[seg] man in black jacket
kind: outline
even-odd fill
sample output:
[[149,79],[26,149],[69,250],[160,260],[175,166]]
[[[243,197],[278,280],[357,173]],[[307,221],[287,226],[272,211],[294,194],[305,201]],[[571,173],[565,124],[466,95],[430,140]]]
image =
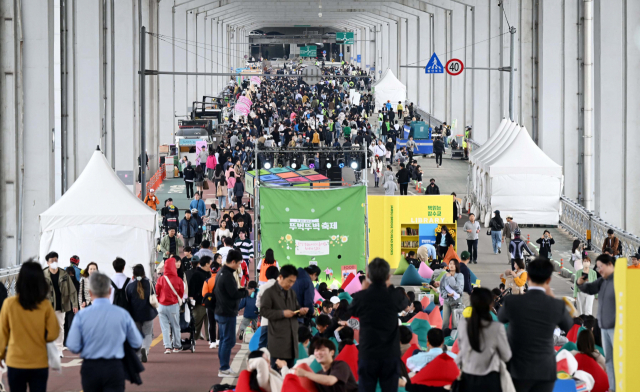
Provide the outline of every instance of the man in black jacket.
[[433,151],[435,155],[436,161],[436,167],[439,168],[442,164],[442,156],[445,151],[445,147],[441,137],[437,136],[433,143]]
[[210,278],[211,274],[211,264],[212,260],[210,256],[203,256],[199,261],[199,267],[196,268],[188,284],[188,293],[189,299],[195,302],[193,314],[195,324],[196,338],[200,338],[203,324],[204,324],[205,335],[204,339],[209,340],[208,331],[208,323],[206,319],[206,309],[203,302],[202,289],[206,280]]
[[220,363],[220,367],[218,375],[221,378],[230,377],[234,378],[239,376],[230,369],[230,360],[231,350],[235,344],[236,325],[239,303],[241,299],[247,296],[247,291],[243,288],[238,288],[238,283],[233,273],[240,267],[243,260],[241,252],[235,249],[229,251],[227,255],[226,262],[217,274],[214,292],[216,300],[215,318],[218,323],[219,328],[220,344],[218,355]]
[[[529,290],[523,295],[514,295],[506,297],[498,315],[499,322],[509,323],[508,338],[513,355],[509,364],[509,369],[515,388],[517,392],[549,392],[553,391],[557,375],[554,345],[554,331],[557,325],[567,333],[573,325],[573,321],[562,300],[555,299],[549,284],[554,268],[552,264],[548,259],[540,257],[531,262],[528,267],[528,276]],[[527,341],[522,341],[525,336]]]
[[408,186],[410,179],[410,175],[409,171],[405,168],[405,164],[404,163],[400,163],[400,169],[397,173],[396,176],[400,189],[400,195],[407,195]]
[[428,195],[438,195],[440,194],[439,187],[435,184],[435,180],[436,179],[432,178],[430,180],[430,185],[426,187],[425,194]]
[[405,295],[390,283],[390,266],[384,259],[376,258],[369,265],[367,279],[363,282],[361,291],[354,294],[350,310],[353,316],[360,319],[360,337],[358,371],[360,388],[360,392],[374,392],[379,381],[381,391],[397,391],[400,368],[400,351],[398,313],[407,307],[408,301]]

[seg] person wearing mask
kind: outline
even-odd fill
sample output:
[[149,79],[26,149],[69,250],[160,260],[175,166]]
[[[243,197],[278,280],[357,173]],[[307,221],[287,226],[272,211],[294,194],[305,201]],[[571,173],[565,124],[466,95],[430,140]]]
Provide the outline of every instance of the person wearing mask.
[[141,349],[143,338],[129,312],[122,308],[111,304],[108,299],[112,290],[111,286],[112,282],[106,275],[96,272],[89,279],[91,295],[95,298],[92,306],[85,309],[76,316],[72,325],[67,344],[70,351],[79,355],[82,359],[81,377],[83,390],[88,391],[125,391],[125,368],[122,360],[125,354],[124,342],[127,342],[135,350]]
[[240,300],[248,295],[245,288],[239,288],[234,274],[243,261],[242,255],[240,251],[231,249],[228,253],[223,267],[219,270],[217,275],[214,289],[214,293],[216,300],[215,318],[219,327],[220,345],[218,353],[218,357],[220,362],[218,377],[225,378],[225,377],[234,378],[239,377],[230,367],[230,360],[231,350],[235,344],[236,322]]
[[476,288],[470,296],[471,308],[471,315],[467,318],[463,317],[458,326],[458,340],[459,350],[456,362],[462,372],[461,382],[463,389],[459,392],[489,391],[496,392],[502,392],[500,378],[500,361],[509,362],[512,356],[512,352],[507,339],[506,330],[501,323],[492,319],[491,310],[493,302],[492,294],[487,288]]
[[195,270],[188,283],[188,296],[194,305],[192,313],[194,318],[196,337],[199,338],[204,324],[204,338],[209,341],[209,337],[208,322],[206,318],[206,309],[204,305],[204,298],[202,294],[202,290],[205,283],[211,276],[211,268],[212,258],[209,256],[202,256],[199,260],[199,265]]
[[455,245],[453,238],[449,232],[448,227],[443,225],[440,232],[436,236],[436,242],[438,257],[438,261],[441,262],[444,258],[448,250],[450,245]]
[[551,246],[555,244],[555,240],[552,238],[551,234],[548,230],[544,230],[542,237],[535,241],[540,245],[539,251],[539,255],[550,259],[552,255],[551,250]]
[[498,254],[501,253],[501,234],[504,227],[504,223],[500,215],[500,211],[495,209],[494,213],[494,217],[491,218],[489,225],[491,235],[493,250],[494,254]]
[[163,337],[163,341],[166,355],[172,352],[178,352],[182,351],[182,343],[181,345],[179,318],[185,287],[184,280],[177,275],[176,264],[176,259],[170,258],[165,261],[163,276],[159,278],[156,284],[156,292],[159,305],[158,309],[159,319]]
[[405,168],[405,164],[401,162],[400,166],[400,170],[396,173],[396,178],[400,188],[400,195],[407,195],[408,187],[408,185],[410,181],[410,175],[409,171]]
[[524,294],[525,290],[525,285],[527,282],[528,276],[525,267],[524,261],[521,259],[514,259],[515,267],[515,271],[511,270],[506,271],[499,276],[506,289],[512,289],[511,294],[517,295],[518,294]]
[[75,286],[67,273],[58,267],[58,254],[55,252],[51,252],[45,256],[48,267],[44,271],[44,277],[48,285],[48,291],[47,296],[50,301],[56,316],[60,330],[55,341],[56,346],[60,352],[60,356],[63,357],[62,351],[63,347],[65,324],[65,313],[69,311],[78,312],[78,295]]
[[518,225],[513,219],[513,215],[507,215],[506,222],[502,231],[502,242],[506,245],[507,253],[508,263],[511,264],[511,260],[512,258],[509,250],[511,241],[514,237],[514,232],[519,229]]
[[614,331],[616,319],[616,297],[614,285],[614,281],[615,259],[611,256],[602,254],[596,258],[596,270],[602,276],[593,282],[588,284],[588,278],[583,275],[579,278],[577,282],[579,290],[583,293],[591,295],[598,294],[598,325],[601,330],[603,347],[605,352],[606,364],[606,370],[609,381],[610,391],[615,391],[614,355],[613,346]]
[[180,249],[184,245],[182,240],[183,239],[176,235],[176,228],[169,228],[168,235],[164,236],[160,242],[160,252],[165,260],[172,255],[176,256],[179,255]]
[[460,263],[455,259],[451,259],[448,266],[449,271],[443,277],[440,282],[439,291],[440,298],[444,298],[443,311],[443,320],[442,329],[449,327],[450,317],[452,318],[451,328],[453,329],[457,328],[458,319],[453,313],[453,311],[462,307],[462,295],[464,288],[464,277],[460,270]]
[[433,178],[429,179],[430,183],[427,187],[425,191],[425,195],[440,195],[440,191],[438,186],[435,183],[435,179]]
[[[355,392],[369,389],[363,389],[361,378],[359,380],[360,384],[356,381],[351,369],[347,363],[343,361],[335,361],[334,357],[337,349],[334,343],[327,339],[317,339],[314,343],[314,356],[317,362],[322,366],[322,370],[316,373],[305,370],[300,367],[295,368],[295,374],[299,377],[305,377],[314,382],[318,392]],[[398,386],[396,378],[395,389],[385,389],[381,384],[381,390],[386,391],[397,390]],[[398,372],[398,367],[397,363],[392,371]],[[375,390],[375,383],[372,389]],[[399,343],[397,349],[399,353]]]
[[13,391],[26,391],[28,386],[30,392],[46,392],[49,369],[48,357],[46,343],[56,341],[61,331],[53,306],[47,297],[50,289],[40,264],[30,259],[21,266],[15,286],[16,295],[8,298],[4,301],[0,315],[0,360],[4,360],[6,364],[9,389]]
[[[313,309],[314,305],[315,289],[314,284],[320,275],[321,271],[317,265],[310,265],[304,268],[298,268],[297,278],[291,289],[296,293],[296,298],[301,306],[309,309]],[[308,319],[304,318],[305,324],[308,324]],[[299,318],[299,321],[303,321],[303,318]]]
[[469,215],[469,221],[465,222],[464,229],[467,234],[467,243],[468,251],[470,255],[470,262],[477,265],[478,239],[478,235],[480,231],[480,225],[475,219],[475,214],[471,213]]
[[[515,388],[517,392],[549,392],[553,391],[557,376],[557,372],[554,345],[554,331],[556,326],[567,333],[573,325],[573,321],[563,301],[555,298],[550,286],[551,277],[554,271],[553,263],[545,258],[537,258],[528,265],[528,272],[529,290],[523,295],[513,295],[503,298],[503,304],[498,313],[498,318],[501,323],[509,323],[508,334],[509,343],[512,353],[509,368]],[[521,340],[526,336],[526,343]]]
[[138,330],[141,334],[143,338],[142,346],[138,354],[143,363],[147,362],[149,350],[150,350],[153,337],[153,321],[159,313],[150,301],[151,295],[155,293],[152,283],[145,275],[145,271],[143,265],[139,264],[133,267],[133,271],[134,281],[128,284],[126,288],[127,297],[130,307],[130,313]]
[[197,220],[193,218],[190,210],[186,210],[184,217],[180,222],[179,231],[184,240],[185,244],[191,247],[194,246],[196,233],[198,232],[198,227]]
[[190,210],[194,209],[194,208],[198,210],[198,215],[201,216],[205,216],[206,212],[206,206],[203,200],[201,199],[202,195],[201,191],[197,191],[194,196],[195,199],[191,201],[189,208]]
[[87,266],[82,273],[82,278],[79,285],[78,302],[81,309],[91,305],[92,301],[89,288],[89,279],[90,275],[98,271],[98,265],[94,262],[90,262]]
[[352,302],[349,309],[353,317],[360,318],[360,334],[358,368],[359,388],[360,392],[374,392],[379,382],[382,391],[394,391],[398,389],[400,350],[398,313],[407,308],[408,300],[405,294],[391,285],[391,277],[389,264],[383,259],[375,258],[369,265],[367,273],[367,279],[362,282],[362,290],[354,294]]
[[187,162],[187,166],[183,170],[183,175],[186,188],[187,199],[193,198],[194,194],[194,181],[196,177],[196,173],[190,162]]

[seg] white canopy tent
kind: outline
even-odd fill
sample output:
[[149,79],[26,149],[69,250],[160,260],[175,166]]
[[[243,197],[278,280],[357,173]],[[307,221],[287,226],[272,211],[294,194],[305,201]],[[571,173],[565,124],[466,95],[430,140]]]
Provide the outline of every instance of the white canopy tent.
[[470,157],[471,171],[472,210],[487,227],[492,211],[500,210],[503,218],[508,215],[513,215],[515,221],[521,224],[536,224],[557,225],[559,218],[560,199],[563,181],[562,168],[544,153],[532,140],[526,129],[505,118],[498,129],[482,147],[474,152]]
[[375,108],[378,109],[389,100],[391,102],[393,110],[395,111],[397,106],[398,100],[404,104],[407,95],[406,90],[406,86],[399,81],[390,69],[387,69],[382,76],[373,86],[375,93]]
[[100,271],[112,276],[114,272],[112,262],[117,257],[122,257],[127,263],[125,274],[132,276],[132,266],[142,264],[150,277],[150,262],[155,261],[156,254],[155,249],[157,229],[157,214],[131,193],[114,172],[101,151],[95,151],[84,170],[68,191],[52,206],[40,215],[40,223],[41,233],[39,255],[40,262],[46,265],[45,256],[51,251],[57,251],[61,267],[66,267],[71,256],[79,255],[82,267],[92,261],[97,263]]

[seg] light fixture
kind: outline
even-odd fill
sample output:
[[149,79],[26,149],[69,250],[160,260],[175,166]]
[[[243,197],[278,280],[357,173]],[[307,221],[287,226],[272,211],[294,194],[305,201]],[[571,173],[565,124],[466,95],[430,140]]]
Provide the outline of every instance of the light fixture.
[[355,170],[358,168],[358,164],[355,160],[350,163],[350,167]]
[[271,169],[272,165],[269,161],[265,161],[263,167],[263,168],[267,170]]
[[328,170],[329,169],[332,167],[332,163],[329,161],[327,161],[325,166]]
[[337,162],[339,167],[340,169],[341,167],[341,169],[345,167],[345,160],[341,158],[340,159],[339,158]]
[[313,158],[309,158],[307,161],[307,165],[310,169],[314,169],[315,167],[315,159]]
[[292,161],[291,167],[294,169],[298,168],[297,167],[297,163],[294,161],[293,163]]

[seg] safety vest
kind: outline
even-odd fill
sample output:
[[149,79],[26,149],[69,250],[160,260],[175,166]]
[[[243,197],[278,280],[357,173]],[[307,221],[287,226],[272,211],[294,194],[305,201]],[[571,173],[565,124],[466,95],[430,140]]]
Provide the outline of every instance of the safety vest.
[[341,65],[344,65],[344,61],[341,61]]
[[350,87],[354,87],[354,84],[352,80],[349,84]]
[[466,140],[463,140],[463,144],[462,142],[463,149],[466,149],[467,148],[467,144]]
[[265,259],[263,259],[261,265],[260,273],[259,277],[259,281],[262,282],[267,282],[268,280],[266,277],[266,273],[267,269],[271,266],[276,266],[277,261],[274,261],[274,263],[269,265],[265,264]]

